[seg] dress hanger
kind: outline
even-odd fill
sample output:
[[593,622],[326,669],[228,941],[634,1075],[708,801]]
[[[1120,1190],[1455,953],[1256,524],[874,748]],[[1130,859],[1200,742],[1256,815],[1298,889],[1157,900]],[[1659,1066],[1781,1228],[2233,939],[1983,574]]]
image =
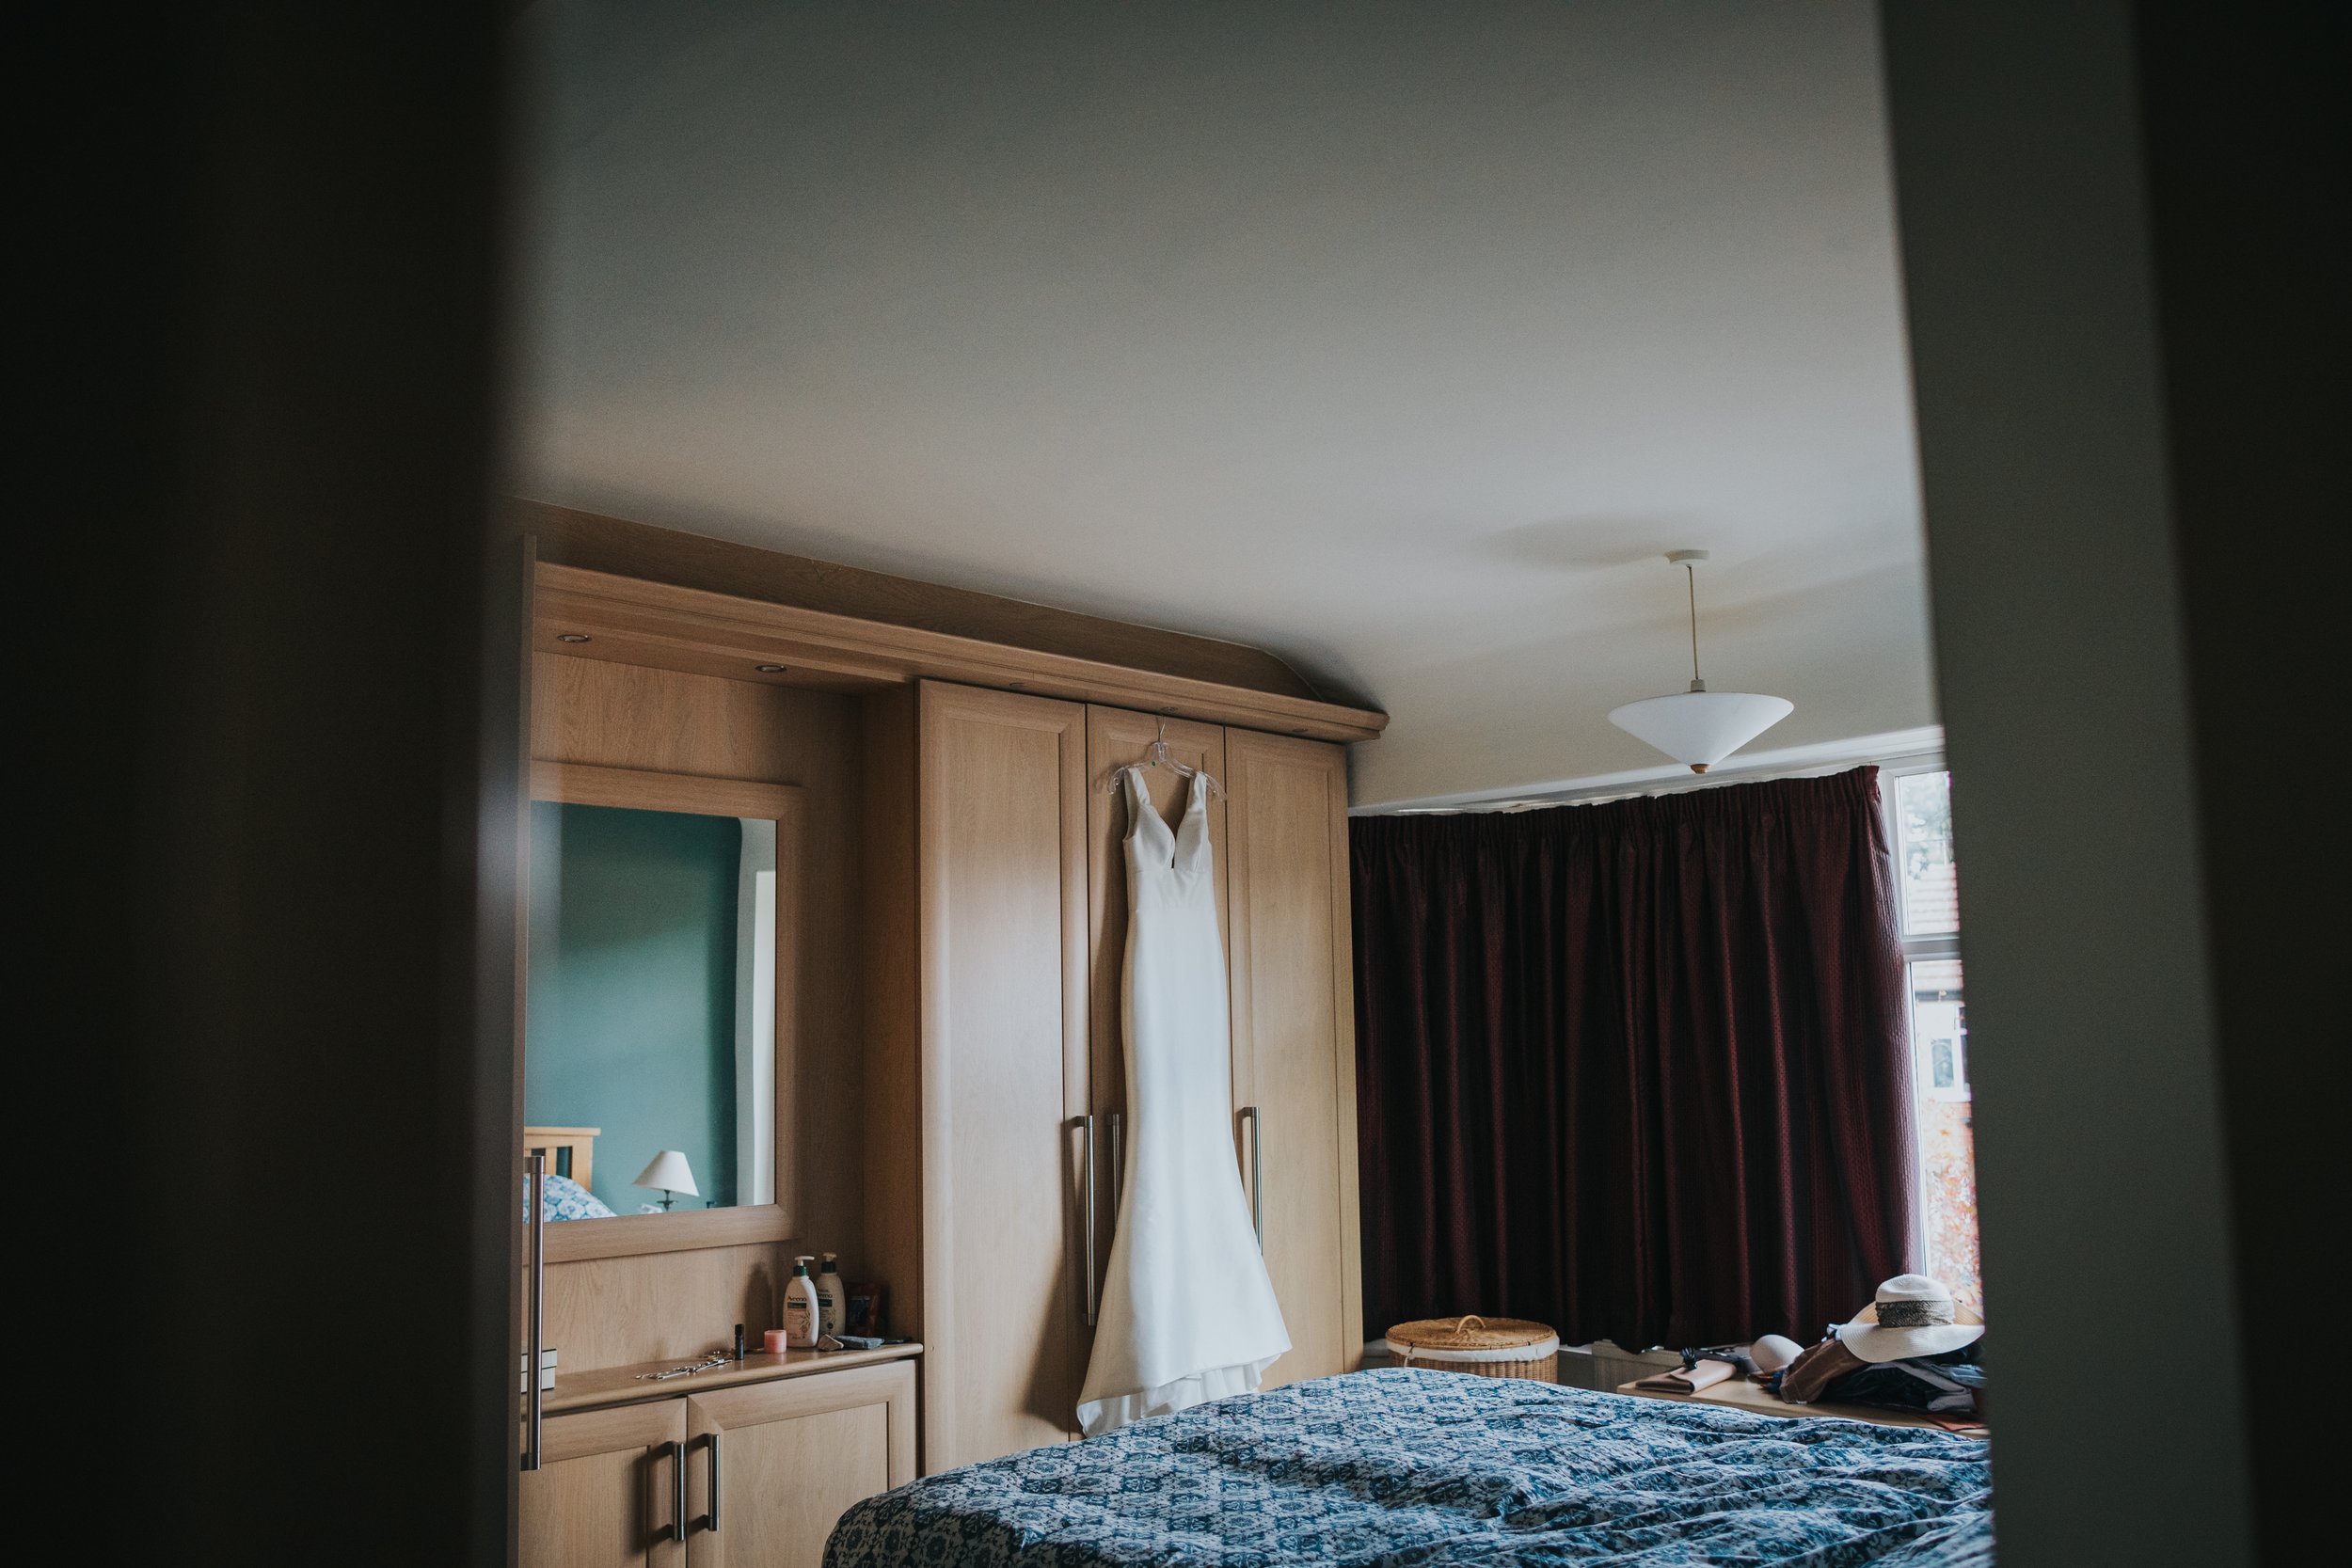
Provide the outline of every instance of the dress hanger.
[[1116,793],[1121,775],[1131,768],[1138,770],[1163,767],[1184,778],[1200,778],[1214,798],[1224,799],[1227,791],[1214,775],[1177,760],[1168,753],[1166,738],[1167,721],[1163,718],[1158,724],[1157,734],[1139,762],[1122,765],[1111,770],[1098,787],[1104,793]]

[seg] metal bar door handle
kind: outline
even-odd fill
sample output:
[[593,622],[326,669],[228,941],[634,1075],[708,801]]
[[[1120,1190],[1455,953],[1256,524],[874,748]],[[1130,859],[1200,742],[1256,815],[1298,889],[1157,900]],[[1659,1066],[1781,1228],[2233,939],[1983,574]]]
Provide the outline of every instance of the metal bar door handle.
[[1123,1182],[1123,1114],[1114,1112],[1107,1114],[1110,1142],[1110,1205],[1114,1232],[1119,1220]]
[[544,1338],[545,1204],[546,1154],[532,1153],[527,1156],[526,1197],[528,1211],[531,1289],[528,1343],[524,1363],[524,1381],[526,1395],[526,1446],[520,1459],[520,1470],[532,1473],[541,1467],[542,1454],[543,1399],[541,1382]]
[[708,1467],[708,1506],[705,1523],[709,1531],[716,1533],[720,1528],[722,1474],[721,1433],[715,1430],[707,1434]]
[[671,1527],[673,1538],[684,1542],[687,1532],[686,1443],[674,1439],[667,1444],[673,1469],[673,1521]]
[[1251,1207],[1253,1228],[1260,1251],[1263,1253],[1263,1123],[1260,1106],[1244,1106],[1239,1114],[1248,1124],[1250,1132],[1251,1175]]
[[1096,1326],[1098,1315],[1097,1275],[1095,1232],[1096,1221],[1095,1116],[1089,1113],[1079,1118],[1083,1140],[1083,1264],[1085,1271],[1085,1324],[1089,1327]]

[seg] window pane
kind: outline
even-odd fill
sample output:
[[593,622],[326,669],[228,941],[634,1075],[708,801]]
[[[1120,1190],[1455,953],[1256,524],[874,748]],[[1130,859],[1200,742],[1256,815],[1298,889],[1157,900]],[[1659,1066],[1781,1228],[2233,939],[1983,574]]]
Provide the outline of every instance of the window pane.
[[1949,774],[1941,771],[1903,775],[1894,782],[1903,933],[1908,937],[1953,934],[1958,930],[1958,908],[1949,807]]
[[1959,1301],[1981,1312],[1971,1103],[1961,962],[1953,959],[1916,961],[1910,966],[1915,1084],[1921,1178],[1922,1227],[1927,1272],[1951,1288]]

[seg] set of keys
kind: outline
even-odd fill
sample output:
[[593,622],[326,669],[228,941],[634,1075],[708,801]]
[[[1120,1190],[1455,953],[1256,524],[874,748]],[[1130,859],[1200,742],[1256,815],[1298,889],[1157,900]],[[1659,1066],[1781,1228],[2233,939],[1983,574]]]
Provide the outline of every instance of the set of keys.
[[731,1365],[734,1358],[726,1352],[723,1350],[713,1352],[700,1362],[675,1367],[664,1370],[637,1374],[637,1381],[663,1381],[682,1376],[691,1375]]

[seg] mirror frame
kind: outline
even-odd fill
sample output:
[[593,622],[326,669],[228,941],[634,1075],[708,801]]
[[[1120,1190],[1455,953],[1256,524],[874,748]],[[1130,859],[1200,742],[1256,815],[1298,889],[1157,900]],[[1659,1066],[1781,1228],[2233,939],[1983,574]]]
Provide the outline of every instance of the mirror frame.
[[[567,1221],[546,1227],[546,1259],[553,1262],[650,1254],[787,1240],[796,1234],[799,1169],[788,1136],[797,1085],[802,897],[804,864],[802,790],[796,786],[536,760],[530,768],[531,800],[774,821],[776,841],[773,1077],[774,1201],[768,1204]],[[517,1095],[516,1149],[520,1151],[523,1075],[527,1073],[526,988],[517,986]],[[530,928],[527,903],[517,955],[517,981],[523,981]]]

